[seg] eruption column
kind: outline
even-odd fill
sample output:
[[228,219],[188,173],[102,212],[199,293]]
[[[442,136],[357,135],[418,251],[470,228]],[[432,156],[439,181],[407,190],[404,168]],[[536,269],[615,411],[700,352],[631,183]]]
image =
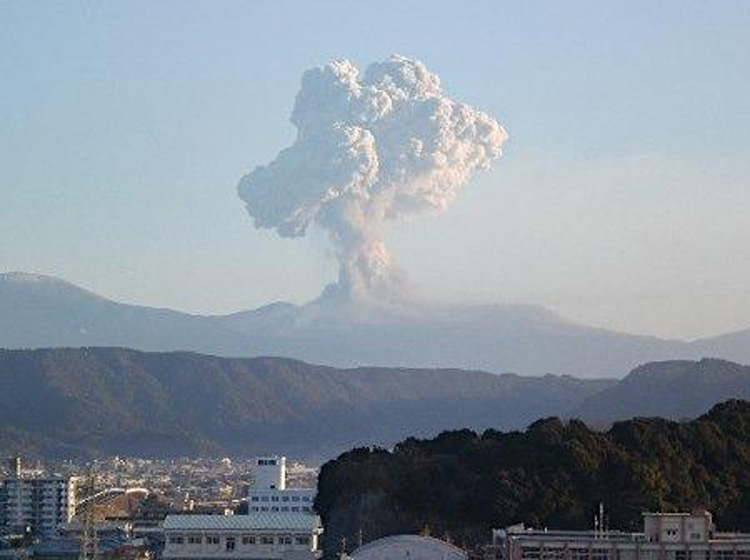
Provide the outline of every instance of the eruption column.
[[476,169],[487,169],[500,154],[507,136],[503,128],[485,113],[449,99],[442,92],[440,80],[421,63],[395,54],[387,61],[371,64],[360,79],[358,69],[346,59],[304,72],[291,119],[298,131],[296,141],[267,165],[258,167],[241,179],[237,190],[256,226],[272,228],[285,237],[304,236],[311,223],[326,230],[334,244],[340,267],[338,283],[328,292],[350,300],[378,300],[399,298],[401,279],[383,243],[386,222],[429,210],[444,211]]

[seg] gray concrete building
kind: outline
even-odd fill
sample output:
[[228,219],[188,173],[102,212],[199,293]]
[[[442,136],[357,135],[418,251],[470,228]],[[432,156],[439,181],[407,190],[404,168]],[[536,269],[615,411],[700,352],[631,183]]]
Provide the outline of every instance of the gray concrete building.
[[20,458],[13,458],[10,462],[10,475],[0,481],[0,530],[7,532],[24,532],[29,531],[41,535],[54,534],[59,528],[72,520],[75,510],[75,484],[72,478],[57,476],[47,476],[36,473],[23,471]]

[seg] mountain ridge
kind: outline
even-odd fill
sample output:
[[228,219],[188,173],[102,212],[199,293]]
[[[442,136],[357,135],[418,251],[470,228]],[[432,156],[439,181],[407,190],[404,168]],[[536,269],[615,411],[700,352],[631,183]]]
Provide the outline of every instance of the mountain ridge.
[[330,456],[354,444],[388,444],[413,433],[425,435],[456,426],[519,428],[541,414],[568,411],[585,396],[609,386],[610,380],[584,380],[559,376],[534,377],[448,369],[371,368],[337,369],[284,358],[225,358],[188,352],[144,352],[130,349],[97,347],[74,349],[0,350],[0,447],[33,454],[194,455],[220,453],[240,455],[275,452],[304,457]]
[[750,330],[690,343],[642,335],[633,335],[582,325],[563,318],[547,308],[530,305],[447,305],[411,304],[392,309],[333,308],[318,300],[302,306],[278,301],[256,309],[221,315],[197,315],[166,309],[115,302],[56,277],[15,272],[0,274],[0,347],[17,348],[120,346],[150,351],[188,350],[227,357],[238,356],[277,355],[340,367],[363,365],[398,367],[454,367],[495,372],[511,371],[533,375],[552,373],[594,378],[619,376],[641,363],[671,359],[696,359],[708,355],[750,363]]
[[406,437],[428,437],[449,429],[518,431],[543,417],[581,418],[598,425],[610,425],[626,417],[659,416],[680,420],[697,417],[725,398],[750,397],[750,367],[720,360],[673,361],[644,364],[620,381],[609,379],[589,380],[563,375],[526,376],[449,368],[418,369],[377,367],[337,368],[277,357],[227,358],[188,352],[146,352],[125,348],[95,347],[22,350],[0,350],[0,447],[8,452],[58,457],[101,455],[163,456],[220,454],[247,456],[263,453],[285,454],[317,461],[356,446],[389,446]]
[[584,401],[571,415],[598,422],[604,421],[611,422],[636,417],[661,417],[676,420],[694,417],[697,411],[704,412],[717,402],[732,398],[750,400],[750,367],[725,360],[713,358],[705,358],[698,361],[674,360],[644,364],[636,368],[615,385]]

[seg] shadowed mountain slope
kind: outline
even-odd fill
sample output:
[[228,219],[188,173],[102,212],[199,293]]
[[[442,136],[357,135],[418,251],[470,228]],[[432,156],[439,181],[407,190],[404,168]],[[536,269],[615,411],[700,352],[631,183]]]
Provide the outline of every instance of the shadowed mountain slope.
[[80,349],[0,350],[0,448],[49,455],[99,453],[147,456],[192,455],[212,453],[247,455],[276,452],[311,458],[327,457],[353,445],[378,443],[386,446],[411,434],[430,435],[444,429],[467,426],[478,429],[491,427],[520,428],[539,416],[566,413],[588,396],[611,385],[611,381],[582,380],[559,376],[527,377],[460,370],[380,368],[335,369],[282,358],[229,359],[190,353],[150,353],[118,348],[86,348]]

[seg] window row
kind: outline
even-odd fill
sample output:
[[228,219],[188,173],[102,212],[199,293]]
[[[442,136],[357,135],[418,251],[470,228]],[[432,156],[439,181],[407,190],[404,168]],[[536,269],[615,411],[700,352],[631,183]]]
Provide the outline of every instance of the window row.
[[250,501],[257,502],[270,502],[280,502],[278,501],[287,502],[291,501],[294,502],[310,502],[312,499],[308,496],[277,496],[252,496]]
[[[241,537],[240,542],[245,546],[250,546],[258,544],[263,545],[292,545],[309,546],[311,542],[311,537],[307,535],[295,535],[297,536],[285,535],[276,536],[270,535],[245,535]],[[220,537],[216,535],[194,536],[171,535],[167,541],[171,544],[181,545],[186,543],[190,545],[200,545],[204,544],[213,545],[220,545]],[[224,545],[227,551],[235,550],[237,542],[237,537],[230,536],[225,538]]]
[[612,548],[604,549],[588,548],[553,548],[523,547],[521,553],[521,560],[750,560],[750,547],[746,548],[710,550],[704,549],[669,550],[661,551],[657,549],[649,549],[637,551],[633,548],[622,549]]
[[276,506],[267,507],[269,506],[252,506],[249,511],[256,512],[269,512],[267,511],[276,512],[301,512],[311,512],[311,508],[308,506],[298,507],[300,506],[291,506],[293,507],[284,506],[280,507]]

